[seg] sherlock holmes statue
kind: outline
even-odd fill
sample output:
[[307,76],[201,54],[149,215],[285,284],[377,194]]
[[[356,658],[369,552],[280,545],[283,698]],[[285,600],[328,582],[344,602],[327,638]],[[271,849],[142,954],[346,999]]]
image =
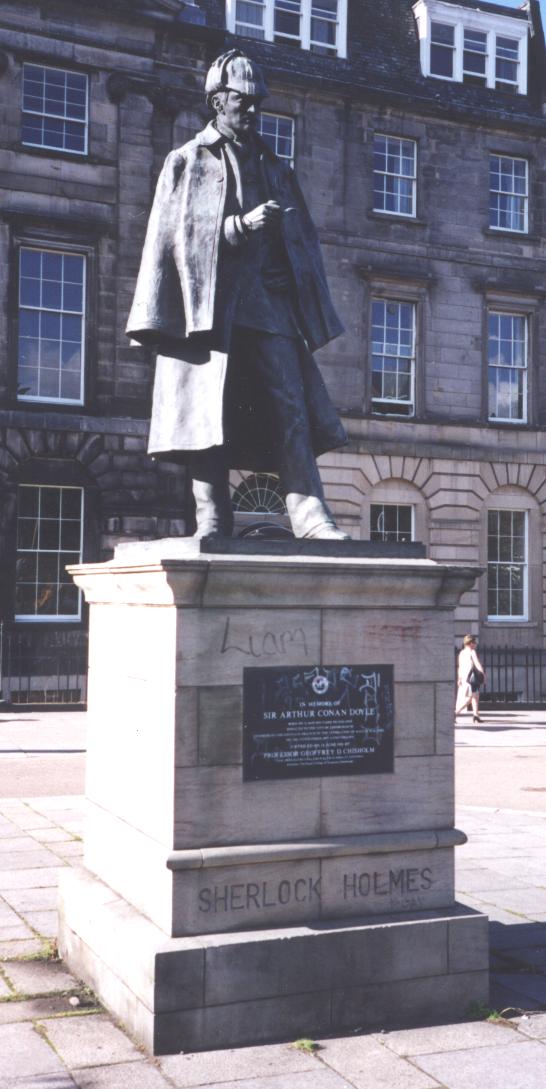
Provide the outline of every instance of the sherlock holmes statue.
[[151,455],[188,464],[196,503],[197,536],[231,535],[233,522],[228,480],[229,468],[277,471],[295,537],[345,539],[326,506],[315,457],[344,443],[346,436],[311,354],[343,331],[330,298],[315,230],[292,171],[271,152],[255,131],[257,113],[267,91],[260,68],[236,48],[216,59],[206,76],[206,100],[217,116],[194,139],[168,155],[157,187],[127,332],[130,337],[157,350],[149,449]]

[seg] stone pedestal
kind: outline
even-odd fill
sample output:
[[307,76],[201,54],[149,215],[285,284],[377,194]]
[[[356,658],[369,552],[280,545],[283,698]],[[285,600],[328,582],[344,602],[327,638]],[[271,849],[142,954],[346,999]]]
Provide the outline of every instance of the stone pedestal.
[[[454,828],[453,767],[453,610],[462,592],[472,585],[477,571],[421,561],[334,557],[200,554],[196,541],[178,541],[123,551],[110,563],[71,570],[91,606],[85,869],[62,874],[60,946],[71,970],[88,981],[109,1008],[155,1053],[230,1046],[283,1038],[462,1014],[470,1002],[487,1000],[487,919],[454,903],[453,853],[466,837]],[[245,782],[242,773],[242,684],[244,667],[337,665],[381,662],[395,666],[395,756],[393,772]]]

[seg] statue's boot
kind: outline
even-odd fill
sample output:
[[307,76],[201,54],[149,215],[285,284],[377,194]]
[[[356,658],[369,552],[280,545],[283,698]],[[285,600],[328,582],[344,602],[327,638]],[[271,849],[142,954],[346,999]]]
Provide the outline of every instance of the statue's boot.
[[322,499],[315,496],[303,495],[294,492],[286,494],[286,505],[295,538],[316,539],[347,540],[351,539],[348,534],[338,528],[328,508]]
[[231,537],[233,529],[233,512],[229,488],[227,480],[213,483],[200,480],[194,478],[192,482],[192,488],[195,501],[197,529],[193,537],[200,538],[211,536],[220,536]]

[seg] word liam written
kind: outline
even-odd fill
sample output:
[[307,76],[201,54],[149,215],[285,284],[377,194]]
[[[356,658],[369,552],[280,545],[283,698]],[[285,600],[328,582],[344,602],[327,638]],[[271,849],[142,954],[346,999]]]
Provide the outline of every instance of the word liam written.
[[300,627],[274,632],[267,629],[258,634],[250,634],[237,637],[239,641],[235,642],[235,638],[231,633],[231,618],[227,616],[225,623],[221,645],[221,653],[236,652],[255,659],[285,655],[287,651],[297,649],[308,655],[308,650],[304,628]]

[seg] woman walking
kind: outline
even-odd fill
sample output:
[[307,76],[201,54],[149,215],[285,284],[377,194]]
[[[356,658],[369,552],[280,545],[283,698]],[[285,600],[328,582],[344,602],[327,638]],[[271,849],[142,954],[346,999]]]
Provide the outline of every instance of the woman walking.
[[463,637],[463,647],[459,654],[458,661],[458,688],[455,712],[456,716],[468,707],[472,706],[473,718],[473,723],[480,723],[484,721],[479,718],[479,689],[485,679],[485,670],[476,652],[477,644],[476,640],[472,635],[468,634]]

